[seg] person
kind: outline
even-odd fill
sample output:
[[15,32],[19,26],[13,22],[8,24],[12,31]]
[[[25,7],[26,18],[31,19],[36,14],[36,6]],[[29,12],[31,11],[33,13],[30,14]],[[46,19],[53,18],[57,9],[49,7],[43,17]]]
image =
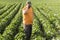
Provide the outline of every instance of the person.
[[27,1],[25,6],[24,6],[22,10],[23,18],[23,24],[25,35],[25,40],[30,40],[31,38],[32,30],[33,18],[34,14],[33,16],[33,11],[31,6],[31,2],[29,1]]

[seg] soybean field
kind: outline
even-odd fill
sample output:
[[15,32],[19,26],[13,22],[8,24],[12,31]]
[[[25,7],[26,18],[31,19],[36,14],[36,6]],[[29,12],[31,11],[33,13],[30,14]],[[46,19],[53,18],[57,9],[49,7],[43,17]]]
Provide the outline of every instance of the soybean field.
[[[29,0],[31,1],[34,14],[34,18],[32,30],[31,40],[60,40],[60,0]],[[24,40],[25,38],[24,30],[22,20],[23,22],[22,17],[23,19],[22,14],[22,8],[24,7],[27,0],[0,0],[0,40]]]

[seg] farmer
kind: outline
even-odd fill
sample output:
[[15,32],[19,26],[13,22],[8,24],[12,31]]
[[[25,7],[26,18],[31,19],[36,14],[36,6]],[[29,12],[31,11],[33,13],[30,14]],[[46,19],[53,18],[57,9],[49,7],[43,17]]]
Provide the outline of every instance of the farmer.
[[30,40],[31,35],[32,31],[32,27],[33,19],[33,11],[31,6],[31,2],[29,0],[28,2],[27,0],[26,5],[22,10],[23,18],[23,24],[24,26],[25,38],[26,36],[25,40]]

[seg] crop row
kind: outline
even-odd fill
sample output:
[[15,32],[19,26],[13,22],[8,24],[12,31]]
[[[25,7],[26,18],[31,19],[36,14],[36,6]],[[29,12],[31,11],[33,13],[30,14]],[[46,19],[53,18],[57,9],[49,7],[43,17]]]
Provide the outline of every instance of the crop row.
[[13,19],[9,25],[10,26],[7,26],[3,34],[4,35],[2,35],[4,40],[13,40],[15,35],[18,33],[18,29],[20,24],[21,24],[22,21],[21,10],[22,5],[19,9],[20,9],[19,11]]
[[14,5],[9,9],[5,12],[5,13],[0,16],[0,20],[7,16],[10,12],[13,12],[11,11],[15,9],[14,8],[17,6],[15,5]]
[[15,9],[7,16],[0,22],[0,33],[2,34],[4,30],[10,23],[17,13],[19,9],[21,4],[17,5]]
[[37,24],[41,25],[40,28],[42,25],[43,30],[41,29],[42,30],[44,35],[46,38],[47,39],[52,39],[54,36],[55,38],[56,30],[51,27],[53,27],[51,23],[50,25],[50,21],[45,18],[47,17],[43,17],[45,16],[41,14],[41,10],[39,13],[39,10],[36,8],[34,8],[35,12],[35,14],[40,22]]
[[0,15],[1,15],[13,6],[14,4],[10,5],[6,5],[3,9],[0,10]]
[[56,19],[56,16],[54,16],[54,12],[52,11],[47,12],[49,13],[45,13],[44,10],[39,9],[41,10],[39,10],[37,7],[37,10],[48,20],[53,27],[51,28],[54,28],[56,31],[57,33],[60,29],[60,21],[57,17]]
[[4,5],[0,4],[0,10],[4,8],[6,6],[3,4]]

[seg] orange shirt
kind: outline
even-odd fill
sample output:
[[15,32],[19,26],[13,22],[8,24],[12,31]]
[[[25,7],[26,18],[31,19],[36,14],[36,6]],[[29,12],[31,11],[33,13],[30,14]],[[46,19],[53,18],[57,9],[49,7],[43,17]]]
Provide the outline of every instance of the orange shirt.
[[[23,12],[23,24],[32,24],[33,22],[33,11],[31,6],[27,11],[25,15]],[[22,11],[26,9],[26,7],[24,7]]]

